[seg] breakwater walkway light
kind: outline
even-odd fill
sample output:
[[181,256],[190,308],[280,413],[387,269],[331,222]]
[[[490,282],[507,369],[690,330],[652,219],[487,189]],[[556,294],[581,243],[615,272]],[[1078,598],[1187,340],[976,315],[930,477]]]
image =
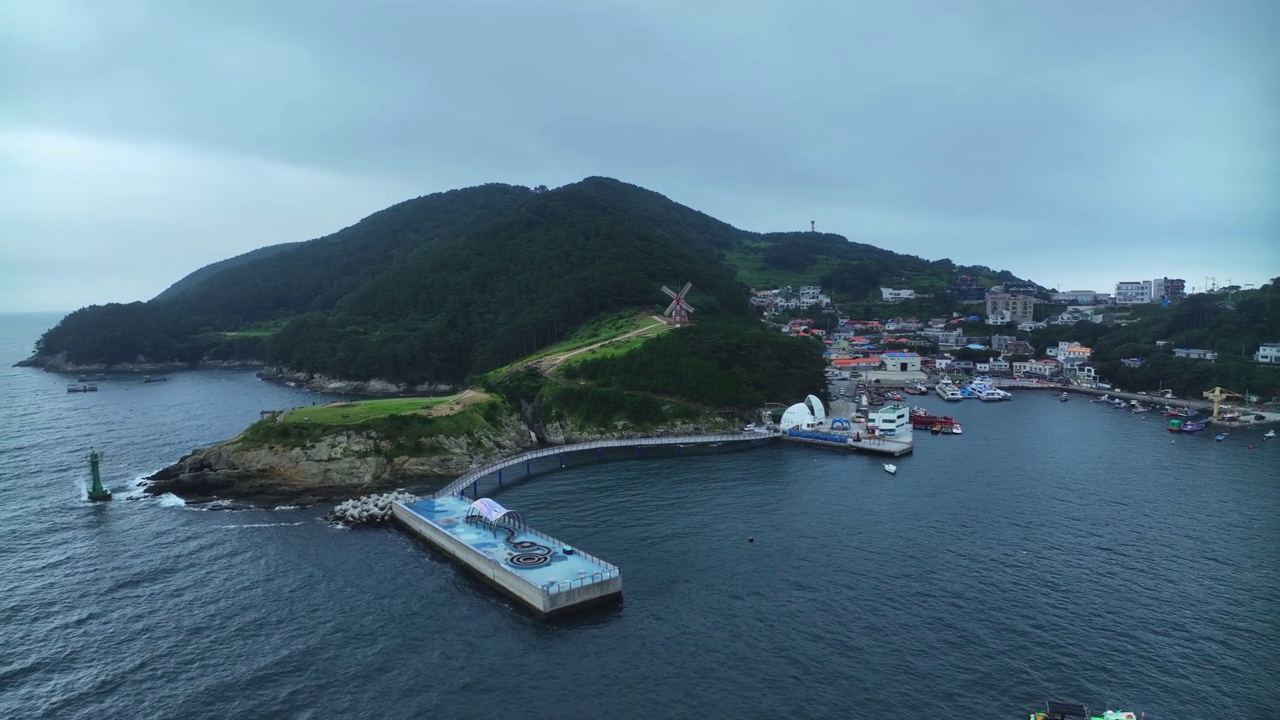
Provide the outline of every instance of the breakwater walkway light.
[[90,464],[92,476],[92,486],[88,494],[89,501],[107,501],[112,499],[112,493],[102,485],[100,474],[100,461],[102,456],[92,449],[88,457]]

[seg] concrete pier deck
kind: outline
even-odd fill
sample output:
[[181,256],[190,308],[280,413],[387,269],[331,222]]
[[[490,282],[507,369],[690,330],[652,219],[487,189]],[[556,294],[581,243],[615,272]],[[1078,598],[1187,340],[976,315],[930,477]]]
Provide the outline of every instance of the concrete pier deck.
[[910,433],[894,438],[879,436],[869,436],[863,435],[860,440],[851,435],[847,437],[841,442],[793,435],[785,433],[780,436],[785,441],[800,443],[837,450],[844,450],[877,454],[899,457],[913,452],[913,442]]
[[617,567],[526,526],[492,528],[465,521],[472,502],[459,497],[439,497],[406,504],[392,503],[392,515],[407,530],[466,567],[482,579],[541,616],[553,616],[621,598],[622,578]]

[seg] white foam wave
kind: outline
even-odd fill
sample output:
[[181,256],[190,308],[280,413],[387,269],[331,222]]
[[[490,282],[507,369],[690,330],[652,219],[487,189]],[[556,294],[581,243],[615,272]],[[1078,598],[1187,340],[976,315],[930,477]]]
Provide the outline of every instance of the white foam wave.
[[252,528],[275,527],[300,526],[306,523],[302,522],[295,522],[291,523],[265,523],[212,526],[216,529],[233,529]]
[[280,505],[282,506],[277,506],[273,509],[278,511],[281,510],[295,510],[302,509],[301,506],[295,505]]
[[161,495],[157,499],[157,503],[163,507],[182,507],[186,506],[186,502],[181,498],[171,493],[166,493]]

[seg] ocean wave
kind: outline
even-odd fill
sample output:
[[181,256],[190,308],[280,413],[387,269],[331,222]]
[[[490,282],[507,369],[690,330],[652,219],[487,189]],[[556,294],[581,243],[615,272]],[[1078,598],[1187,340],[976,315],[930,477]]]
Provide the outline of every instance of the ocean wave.
[[157,503],[163,507],[185,507],[187,503],[183,499],[171,493],[164,493],[157,498]]

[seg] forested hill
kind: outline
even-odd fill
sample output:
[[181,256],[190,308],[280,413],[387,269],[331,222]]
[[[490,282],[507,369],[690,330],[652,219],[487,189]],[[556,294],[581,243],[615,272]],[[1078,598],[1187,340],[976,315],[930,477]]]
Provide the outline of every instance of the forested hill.
[[189,274],[157,295],[155,300],[169,299],[209,279],[219,272],[257,260],[266,258],[296,247],[303,243],[293,242],[269,246],[250,251],[237,256],[209,264]]
[[351,380],[379,378],[405,383],[461,381],[470,375],[504,365],[557,341],[600,314],[630,307],[658,311],[667,303],[659,288],[691,282],[697,317],[750,316],[746,282],[761,282],[761,273],[801,284],[833,283],[836,288],[917,277],[944,282],[956,272],[948,260],[939,264],[818,233],[768,234],[746,232],[645,189],[607,178],[591,178],[552,190],[493,184],[435,194],[396,204],[328,237],[256,251],[200,269],[151,302],[88,307],[74,312],[40,338],[32,364],[43,365],[58,357],[69,364],[153,362],[197,363],[206,360],[258,360]]

